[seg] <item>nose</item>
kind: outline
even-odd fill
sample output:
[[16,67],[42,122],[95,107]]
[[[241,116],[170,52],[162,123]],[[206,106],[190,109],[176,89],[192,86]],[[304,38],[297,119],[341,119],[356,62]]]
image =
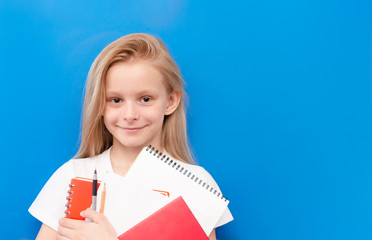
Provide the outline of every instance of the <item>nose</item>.
[[122,115],[123,119],[130,122],[131,121],[137,120],[139,116],[138,114],[138,110],[135,103],[127,102],[124,107]]

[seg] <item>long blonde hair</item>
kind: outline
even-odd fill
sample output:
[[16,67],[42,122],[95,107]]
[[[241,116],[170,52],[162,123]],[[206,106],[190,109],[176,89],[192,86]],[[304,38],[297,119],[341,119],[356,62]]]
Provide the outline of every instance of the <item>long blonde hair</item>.
[[189,148],[186,126],[186,122],[184,100],[186,94],[183,87],[184,82],[181,76],[180,70],[172,58],[163,42],[159,39],[151,35],[150,34],[131,34],[118,39],[107,46],[97,57],[93,63],[89,71],[85,88],[85,96],[83,108],[83,112],[80,149],[75,157],[79,158],[83,158],[95,156],[108,149],[113,144],[113,138],[110,132],[106,129],[103,119],[103,114],[106,100],[105,87],[106,77],[108,70],[113,64],[118,62],[139,61],[145,61],[150,63],[162,74],[169,93],[176,91],[181,92],[181,100],[179,106],[172,114],[165,116],[163,126],[161,140],[162,147],[168,151],[170,155],[182,161],[189,163],[194,163],[193,157]]

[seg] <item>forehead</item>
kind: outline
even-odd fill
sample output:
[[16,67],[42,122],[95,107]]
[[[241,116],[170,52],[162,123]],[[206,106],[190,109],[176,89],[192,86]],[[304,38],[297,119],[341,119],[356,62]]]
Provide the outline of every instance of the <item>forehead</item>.
[[106,91],[122,91],[136,93],[134,92],[149,90],[165,90],[165,82],[163,76],[158,69],[155,68],[151,63],[143,61],[138,62],[119,62],[112,65],[109,69],[106,76],[106,83],[105,85]]

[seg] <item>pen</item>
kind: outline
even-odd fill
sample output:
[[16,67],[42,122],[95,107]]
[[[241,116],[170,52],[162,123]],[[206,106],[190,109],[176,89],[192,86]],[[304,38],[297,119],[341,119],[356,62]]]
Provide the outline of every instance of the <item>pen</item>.
[[93,184],[92,199],[92,209],[96,211],[97,199],[97,172],[95,169],[93,179]]

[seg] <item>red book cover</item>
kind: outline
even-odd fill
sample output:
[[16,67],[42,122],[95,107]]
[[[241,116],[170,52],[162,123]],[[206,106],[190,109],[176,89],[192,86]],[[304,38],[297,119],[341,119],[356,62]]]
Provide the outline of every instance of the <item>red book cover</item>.
[[124,233],[117,238],[120,240],[147,240],[149,239],[156,240],[208,240],[209,239],[182,197],[179,197],[174,200],[151,215]]
[[[92,196],[93,186],[92,179],[88,179],[79,177],[71,179],[69,194],[67,198],[66,211],[66,218],[84,220],[86,219],[80,216],[80,212],[87,209],[87,208],[91,207],[92,201]],[[100,184],[98,181],[97,188]]]

